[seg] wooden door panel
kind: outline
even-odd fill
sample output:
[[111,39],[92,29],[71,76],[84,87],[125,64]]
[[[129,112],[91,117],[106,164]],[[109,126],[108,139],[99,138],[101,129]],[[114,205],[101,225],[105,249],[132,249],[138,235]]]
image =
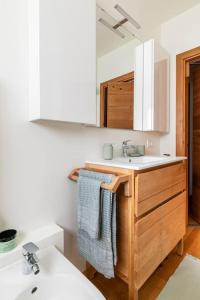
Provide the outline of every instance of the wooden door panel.
[[133,118],[134,96],[134,73],[132,72],[125,75],[116,78],[101,84],[101,127],[113,128],[124,129],[133,129]]
[[133,80],[126,82],[119,82],[115,84],[108,85],[107,106],[107,127],[112,128],[133,129],[133,97],[134,91],[133,93],[134,88],[133,84]]
[[199,222],[200,222],[200,65],[193,65],[191,68],[191,73],[192,89],[193,99],[191,99],[193,102],[193,125],[192,132],[193,130],[192,136],[193,134],[192,145],[192,176],[193,180],[192,185],[192,210],[194,218]]

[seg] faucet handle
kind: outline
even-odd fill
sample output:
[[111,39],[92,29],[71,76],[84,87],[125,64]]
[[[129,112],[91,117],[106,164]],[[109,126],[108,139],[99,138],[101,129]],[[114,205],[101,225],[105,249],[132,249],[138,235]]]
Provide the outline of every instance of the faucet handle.
[[126,140],[122,142],[122,145],[127,146],[129,141],[130,142],[132,141],[130,140]]
[[38,264],[39,260],[35,253],[33,253],[33,258],[36,264],[37,262]]
[[24,255],[31,254],[32,254],[36,253],[39,249],[39,247],[33,243],[31,242],[29,243],[28,243],[22,246],[23,252]]

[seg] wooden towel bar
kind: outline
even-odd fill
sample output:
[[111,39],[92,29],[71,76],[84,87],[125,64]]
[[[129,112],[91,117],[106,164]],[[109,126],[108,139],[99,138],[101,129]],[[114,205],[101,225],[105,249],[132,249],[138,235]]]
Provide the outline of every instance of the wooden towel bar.
[[[112,191],[114,193],[116,192],[120,184],[124,184],[125,189],[124,190],[125,196],[131,196],[131,180],[129,175],[118,175],[112,174],[115,175],[115,178],[112,183],[108,184],[104,183],[101,184],[101,188]],[[73,181],[78,181],[79,171],[81,168],[75,168],[69,175],[68,178]],[[85,169],[86,168],[82,168],[83,169]]]

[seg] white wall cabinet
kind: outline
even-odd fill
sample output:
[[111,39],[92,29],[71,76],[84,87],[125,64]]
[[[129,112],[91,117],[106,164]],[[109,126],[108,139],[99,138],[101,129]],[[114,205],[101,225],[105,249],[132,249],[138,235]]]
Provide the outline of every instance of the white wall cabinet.
[[134,130],[146,131],[150,131],[167,132],[169,129],[169,122],[168,118],[169,110],[169,82],[168,78],[169,70],[169,57],[165,50],[160,47],[154,40],[150,40],[142,44],[137,47],[135,53],[135,79],[134,112]]
[[96,30],[95,26],[96,22],[96,2],[93,0],[75,0],[71,1],[61,0],[29,0],[29,49],[30,53],[29,58],[29,93],[30,103],[29,120],[45,119],[89,124],[96,125]]

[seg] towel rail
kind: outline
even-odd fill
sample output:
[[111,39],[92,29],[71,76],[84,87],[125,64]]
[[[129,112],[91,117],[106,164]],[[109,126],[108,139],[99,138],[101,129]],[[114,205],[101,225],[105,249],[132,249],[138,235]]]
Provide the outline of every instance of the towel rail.
[[[120,184],[124,184],[125,185],[125,189],[124,190],[125,196],[131,196],[131,180],[130,175],[117,175],[113,174],[116,176],[112,183],[108,184],[104,183],[101,184],[101,188],[112,191],[114,193],[116,192]],[[77,181],[78,180],[79,172],[80,168],[77,168],[73,170],[72,171],[69,175],[68,178],[73,181]],[[81,168],[84,169],[86,168]]]

